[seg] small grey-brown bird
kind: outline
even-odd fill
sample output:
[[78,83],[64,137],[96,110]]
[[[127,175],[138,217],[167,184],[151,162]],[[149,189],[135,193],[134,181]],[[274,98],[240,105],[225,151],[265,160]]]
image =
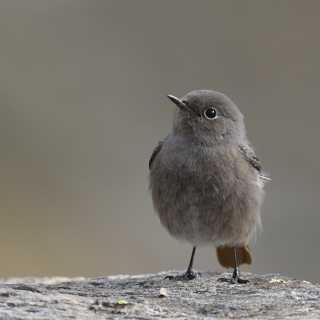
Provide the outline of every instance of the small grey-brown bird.
[[188,279],[192,279],[196,276],[193,272],[193,261],[196,247],[202,245],[215,245],[219,263],[226,268],[235,267],[230,283],[249,283],[240,278],[238,265],[252,263],[252,259],[247,243],[257,229],[261,226],[260,209],[263,197],[263,190],[264,180],[270,180],[261,173],[261,166],[247,138],[242,114],[238,108],[231,100],[221,93],[207,90],[198,90],[189,93],[181,99],[168,94],[168,97],[178,107],[175,116],[172,132],[158,143],[151,156],[149,164],[150,172],[150,186],[154,207],[162,224],[173,237],[189,242],[193,247],[191,259],[187,271],[183,276]]

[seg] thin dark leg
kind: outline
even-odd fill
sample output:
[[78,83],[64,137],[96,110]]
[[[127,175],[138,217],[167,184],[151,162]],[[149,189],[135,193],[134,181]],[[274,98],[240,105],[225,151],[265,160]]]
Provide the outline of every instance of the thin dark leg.
[[184,280],[191,280],[195,279],[198,275],[199,274],[194,274],[193,269],[193,262],[195,254],[196,248],[197,247],[193,247],[192,253],[188,268],[185,274],[176,276],[168,276],[163,279],[168,279],[173,280],[171,279]]
[[237,247],[233,246],[233,250],[234,262],[234,271],[232,277],[230,281],[234,283],[236,283],[240,275],[237,264],[237,261],[236,248]]
[[196,276],[193,272],[193,262],[196,249],[196,245],[195,247],[193,247],[192,253],[189,265],[185,275],[189,280],[190,278],[190,280],[195,278]]
[[239,283],[240,284],[244,284],[251,283],[247,280],[241,279],[237,264],[236,248],[237,247],[233,246],[234,264],[234,269],[233,274],[231,279],[229,280],[225,278],[219,278],[218,281],[221,281],[228,282],[231,284]]
[[237,264],[236,247],[234,246],[233,245],[234,262],[234,270],[231,280],[230,278],[230,283],[235,283],[244,284],[251,283],[247,280],[241,279]]

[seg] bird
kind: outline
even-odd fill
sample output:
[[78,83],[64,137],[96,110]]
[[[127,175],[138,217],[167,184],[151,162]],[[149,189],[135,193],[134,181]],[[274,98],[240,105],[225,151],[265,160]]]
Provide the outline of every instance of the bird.
[[[248,245],[249,240],[254,237],[261,226],[260,209],[264,195],[263,187],[266,181],[270,180],[266,174],[261,171],[261,165],[247,137],[243,116],[238,107],[224,94],[210,90],[196,90],[189,93],[180,99],[172,95],[167,96],[177,107],[173,124],[172,132],[159,142],[152,153],[149,163],[149,188],[151,192],[154,208],[163,227],[176,239],[188,242],[193,247],[191,257],[187,271],[180,278],[191,280],[197,277],[193,270],[193,262],[197,246],[211,245],[216,247],[216,252],[219,263],[226,268],[235,268],[230,279],[220,278],[219,281],[227,281],[233,284],[238,283],[249,283],[249,281],[240,277],[238,266],[242,264],[252,264],[252,258]],[[169,275],[169,279],[175,278]]]

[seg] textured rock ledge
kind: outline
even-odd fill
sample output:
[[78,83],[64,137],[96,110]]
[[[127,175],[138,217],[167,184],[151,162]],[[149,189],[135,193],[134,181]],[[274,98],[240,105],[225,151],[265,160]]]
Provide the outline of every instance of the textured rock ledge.
[[217,281],[219,277],[230,277],[230,273],[222,273],[203,272],[200,277],[192,281],[163,280],[166,275],[182,274],[182,271],[170,271],[157,274],[130,276],[122,275],[88,279],[82,278],[69,279],[65,278],[31,278],[0,280],[0,319],[147,319],[171,318],[180,319],[193,319],[197,318],[216,319],[234,319],[243,318],[266,319],[320,319],[320,312],[319,285],[314,285],[308,282],[289,278],[274,274],[262,275],[256,275],[248,273],[242,273],[243,278],[250,280],[250,285],[230,285],[226,283]]

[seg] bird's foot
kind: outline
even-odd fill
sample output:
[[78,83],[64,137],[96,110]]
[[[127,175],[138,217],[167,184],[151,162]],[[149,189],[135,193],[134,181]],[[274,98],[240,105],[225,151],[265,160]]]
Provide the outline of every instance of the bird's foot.
[[228,282],[230,284],[250,284],[250,281],[245,279],[242,279],[238,276],[240,275],[236,275],[232,274],[234,275],[229,279],[225,278],[219,278],[218,281],[221,282]]
[[163,279],[176,280],[193,280],[202,275],[199,274],[201,273],[195,273],[191,270],[187,270],[187,272],[186,273],[182,275],[172,276],[167,276]]

